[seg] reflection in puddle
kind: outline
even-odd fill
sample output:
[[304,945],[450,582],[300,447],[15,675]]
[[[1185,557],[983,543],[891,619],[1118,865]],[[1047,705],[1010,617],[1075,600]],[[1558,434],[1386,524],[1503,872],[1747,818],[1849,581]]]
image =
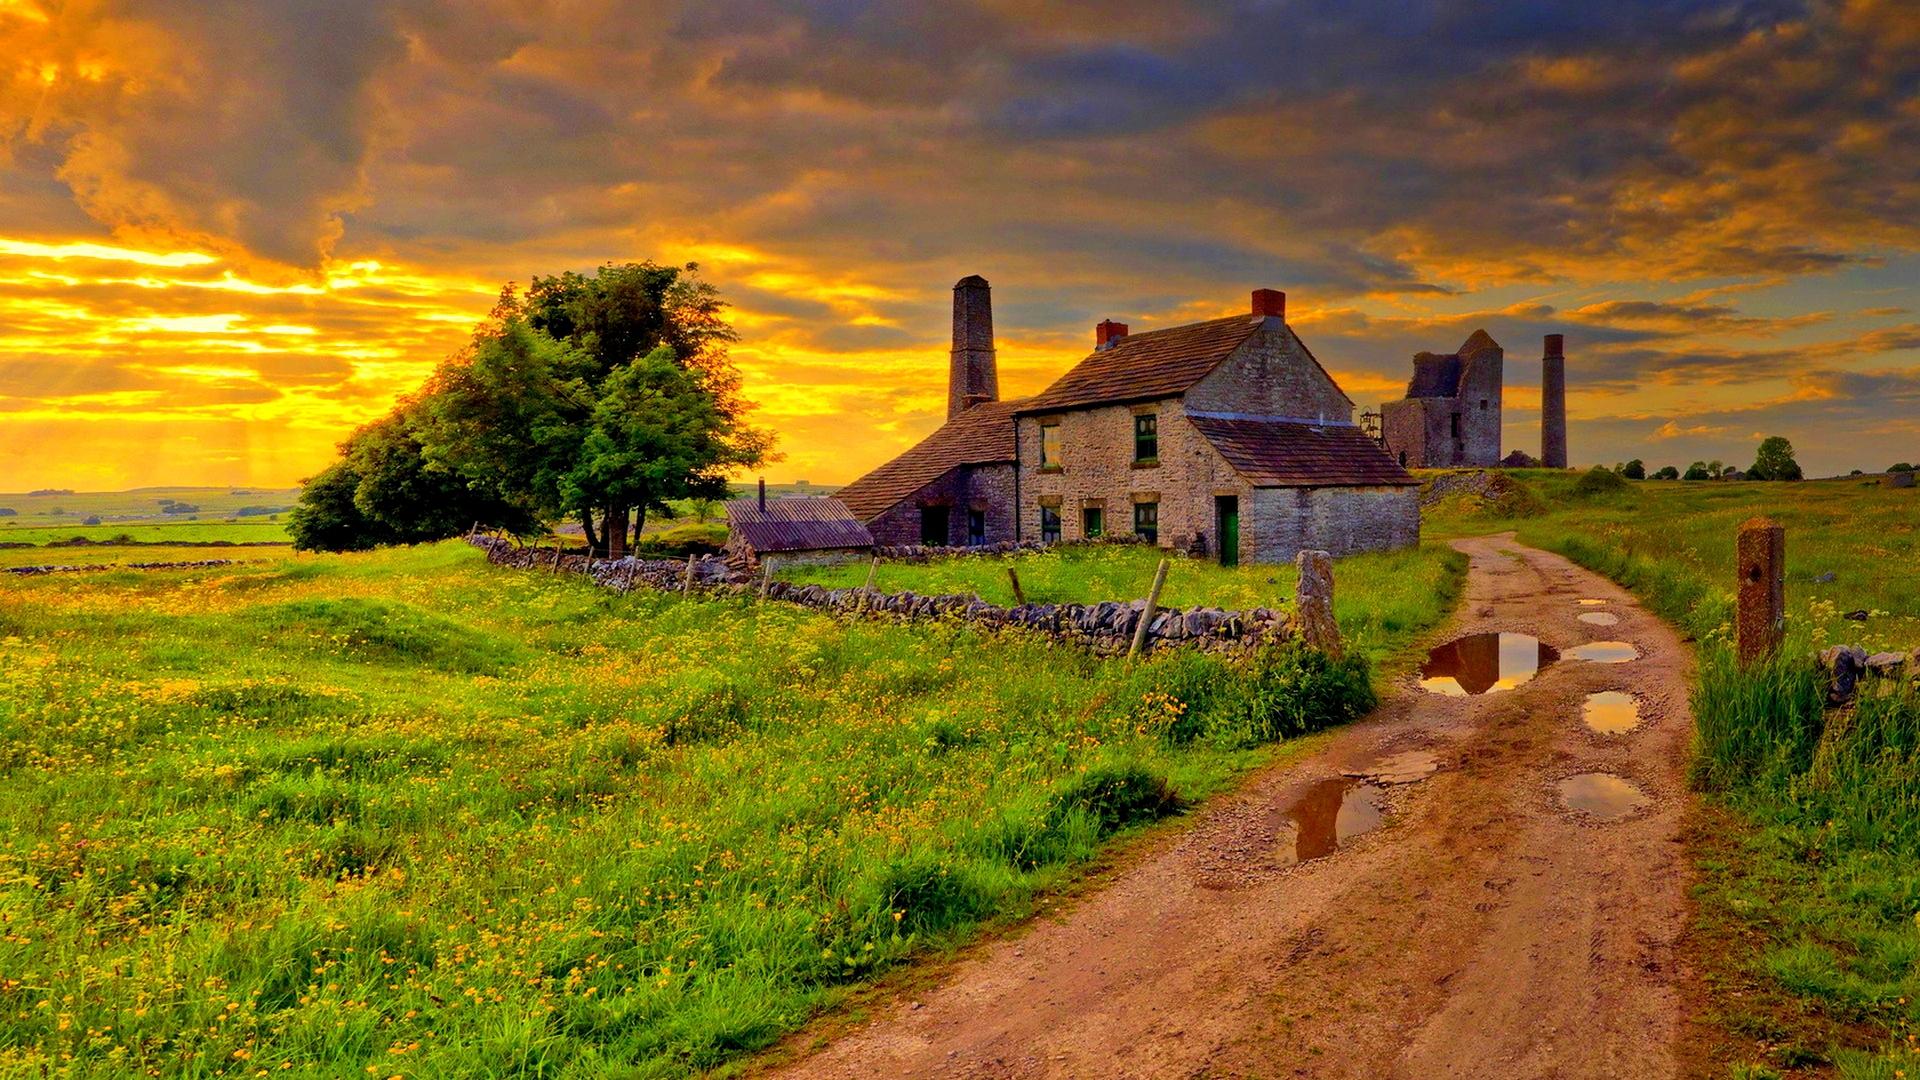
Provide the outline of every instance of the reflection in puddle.
[[1282,851],[1282,866],[1330,855],[1344,842],[1377,828],[1384,818],[1379,800],[1384,792],[1377,786],[1351,779],[1333,778],[1315,783],[1283,813],[1293,829],[1292,851]]
[[1648,802],[1648,796],[1628,781],[1609,773],[1587,773],[1571,776],[1559,782],[1562,799],[1570,810],[1585,814],[1598,821],[1615,821],[1630,815]]
[[1558,659],[1558,652],[1531,635],[1489,632],[1464,637],[1434,648],[1421,669],[1421,687],[1428,691],[1450,696],[1464,696],[1511,690],[1534,677],[1539,671]]
[[1599,663],[1625,663],[1639,658],[1639,653],[1636,647],[1625,641],[1600,641],[1578,646],[1567,653],[1570,658]]
[[1380,784],[1391,785],[1412,783],[1425,778],[1437,770],[1439,762],[1435,752],[1422,750],[1410,750],[1384,758],[1370,764],[1342,771],[1344,776],[1364,779]]
[[1578,604],[1582,606],[1601,606],[1609,602],[1605,599],[1593,598],[1582,598],[1578,600]]
[[1577,616],[1578,620],[1584,623],[1609,626],[1617,624],[1619,620],[1618,616],[1610,612],[1596,611],[1582,613]]
[[1640,725],[1639,704],[1632,695],[1617,691],[1605,691],[1588,695],[1584,706],[1583,717],[1587,726],[1598,734],[1623,734]]

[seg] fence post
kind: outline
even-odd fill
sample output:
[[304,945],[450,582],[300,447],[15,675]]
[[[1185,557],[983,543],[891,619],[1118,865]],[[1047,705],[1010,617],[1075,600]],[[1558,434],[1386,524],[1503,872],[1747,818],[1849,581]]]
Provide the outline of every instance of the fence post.
[[1015,568],[1009,565],[1007,572],[1009,577],[1016,606],[1025,607],[1027,602]]
[[1157,612],[1159,597],[1165,582],[1169,567],[1169,559],[1161,558],[1152,585],[1139,619],[1128,655],[1129,659],[1138,656],[1145,648],[1150,626]]
[[682,589],[683,595],[690,595],[694,577],[695,555],[690,552],[686,566]]
[[1301,550],[1295,558],[1299,573],[1296,594],[1296,605],[1303,643],[1338,659],[1343,652],[1338,626],[1333,613],[1334,580],[1330,553],[1318,550]]
[[1785,571],[1784,527],[1761,515],[1739,525],[1736,560],[1738,574],[1736,628],[1738,661],[1743,668],[1764,661],[1778,650],[1784,637],[1786,611],[1784,591]]
[[763,559],[763,573],[759,593],[759,600],[764,603],[767,598],[773,572],[773,558],[769,556]]
[[556,541],[553,560],[552,573],[557,575],[560,568],[562,557],[562,542]]

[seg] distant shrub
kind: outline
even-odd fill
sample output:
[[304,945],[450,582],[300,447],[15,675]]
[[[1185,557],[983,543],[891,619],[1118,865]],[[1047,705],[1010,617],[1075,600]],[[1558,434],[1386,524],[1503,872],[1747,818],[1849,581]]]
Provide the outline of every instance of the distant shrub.
[[18,510],[8,507],[0,507],[0,517],[9,517],[18,516]]
[[101,524],[103,519],[98,515],[91,515],[83,519],[83,525],[90,526],[97,526]]
[[1675,467],[1670,465],[1662,467],[1651,474],[1651,479],[1660,480],[1677,480],[1681,478],[1681,472]]
[[682,558],[690,554],[702,555],[719,553],[723,548],[729,535],[725,524],[686,521],[657,532],[645,535],[635,547],[634,553],[643,557]]
[[1636,458],[1625,463],[1619,470],[1619,474],[1627,480],[1643,480],[1647,478],[1646,470],[1642,460]]
[[1620,475],[1602,466],[1593,466],[1575,485],[1573,490],[1576,496],[1587,497],[1614,493],[1627,489],[1627,480]]
[[1899,462],[1889,467],[1887,472],[1912,472],[1916,471],[1916,466],[1911,463],[1905,462]]

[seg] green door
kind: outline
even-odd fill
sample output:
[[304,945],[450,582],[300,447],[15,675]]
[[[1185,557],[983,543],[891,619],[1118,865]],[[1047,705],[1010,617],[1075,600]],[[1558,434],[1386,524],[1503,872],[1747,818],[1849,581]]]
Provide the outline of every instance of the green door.
[[1217,530],[1220,566],[1227,567],[1237,566],[1239,553],[1239,510],[1237,496],[1216,496]]

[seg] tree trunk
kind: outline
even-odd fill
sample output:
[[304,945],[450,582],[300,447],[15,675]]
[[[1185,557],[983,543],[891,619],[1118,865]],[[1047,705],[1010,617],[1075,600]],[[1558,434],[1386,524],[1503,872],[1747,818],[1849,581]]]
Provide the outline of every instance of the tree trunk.
[[605,517],[603,527],[606,537],[609,559],[621,559],[625,554],[629,521],[629,509],[623,506],[610,507]]
[[580,513],[580,518],[589,550],[590,557],[601,551],[601,544],[594,530],[591,515],[588,510],[583,509]]

